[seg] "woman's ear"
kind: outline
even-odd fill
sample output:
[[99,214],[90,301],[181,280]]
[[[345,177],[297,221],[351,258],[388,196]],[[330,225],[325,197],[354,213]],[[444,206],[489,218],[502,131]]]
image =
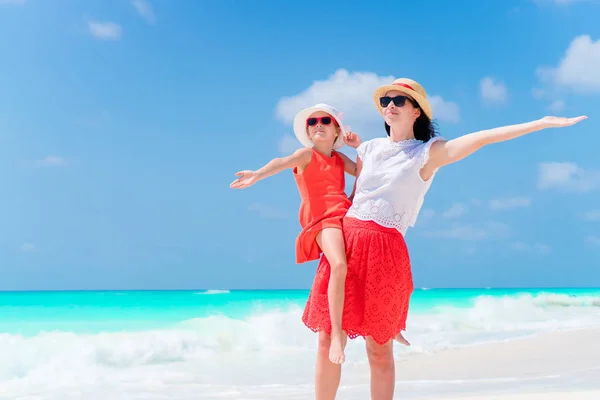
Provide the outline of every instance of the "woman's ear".
[[413,112],[413,115],[415,120],[419,118],[421,114],[421,109],[419,108],[415,108]]

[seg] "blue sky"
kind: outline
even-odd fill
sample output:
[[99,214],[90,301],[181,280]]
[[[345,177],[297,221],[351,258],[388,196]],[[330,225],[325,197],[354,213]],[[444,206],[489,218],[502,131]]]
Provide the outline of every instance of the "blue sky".
[[[598,157],[600,117],[600,27],[597,23],[600,7],[597,1],[508,0],[499,2],[464,1],[461,8],[450,2],[393,2],[356,6],[340,1],[269,2],[137,0],[94,0],[86,1],[0,0],[0,178],[3,194],[0,198],[0,290],[91,289],[309,288],[317,263],[294,264],[294,241],[299,229],[297,214],[299,198],[289,170],[241,192],[228,189],[236,171],[256,168],[297,146],[289,123],[298,109],[316,102],[329,102],[345,112],[347,122],[364,140],[385,135],[370,98],[373,88],[403,75],[420,81],[430,94],[442,136],[450,138],[477,130],[535,119],[545,115],[590,116],[576,127],[542,131],[520,139],[487,147],[469,158],[438,172],[415,228],[407,235],[417,287],[600,286],[600,161]],[[355,150],[342,150],[354,158]]]

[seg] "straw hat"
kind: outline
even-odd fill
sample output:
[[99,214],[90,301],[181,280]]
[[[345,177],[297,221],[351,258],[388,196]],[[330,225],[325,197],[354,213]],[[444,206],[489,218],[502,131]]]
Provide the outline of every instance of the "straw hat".
[[380,97],[384,97],[387,92],[395,90],[406,94],[416,100],[423,111],[432,120],[432,109],[427,99],[427,93],[419,83],[411,79],[405,78],[400,78],[395,80],[392,84],[382,86],[376,89],[373,95],[373,99],[376,107],[383,116],[383,110],[380,104]]
[[340,127],[340,133],[336,139],[333,148],[338,149],[344,146],[343,136],[345,135],[346,129],[341,120],[343,113],[339,112],[336,108],[327,104],[321,103],[302,110],[295,116],[293,124],[294,133],[303,146],[311,148],[315,145],[314,144],[307,134],[307,120],[311,114],[320,111],[326,112],[332,116]]

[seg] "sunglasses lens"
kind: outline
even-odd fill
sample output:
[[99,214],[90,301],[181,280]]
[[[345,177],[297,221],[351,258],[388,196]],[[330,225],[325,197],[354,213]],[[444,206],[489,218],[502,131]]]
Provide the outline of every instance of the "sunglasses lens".
[[385,108],[386,107],[388,106],[392,99],[388,96],[385,96],[380,98],[380,105]]
[[405,96],[398,96],[393,99],[394,103],[397,107],[401,107],[405,104],[406,98]]
[[394,98],[387,96],[380,98],[380,105],[384,108],[388,106],[392,101],[396,107],[401,107],[404,105],[407,98],[406,96],[400,96],[392,97]]
[[307,125],[309,126],[313,126],[320,122],[324,125],[328,125],[332,123],[332,118],[330,117],[322,117],[320,118],[312,117],[307,119]]

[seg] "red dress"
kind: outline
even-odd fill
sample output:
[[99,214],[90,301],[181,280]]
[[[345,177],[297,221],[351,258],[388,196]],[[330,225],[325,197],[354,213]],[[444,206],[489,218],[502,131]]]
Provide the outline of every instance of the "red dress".
[[296,240],[296,262],[301,263],[319,259],[322,252],[316,241],[316,236],[322,229],[332,227],[342,229],[342,220],[349,208],[351,203],[345,192],[345,178],[344,161],[337,151],[332,151],[331,156],[327,156],[313,149],[311,161],[301,174],[294,168],[293,173],[301,199],[299,214],[299,221],[302,229]]
[[[344,304],[342,319],[342,328],[350,339],[370,336],[377,343],[382,345],[405,329],[411,294],[414,288],[409,253],[402,234],[393,228],[384,227],[372,221],[365,221],[346,216],[343,220],[343,232],[346,249],[347,267]],[[328,286],[330,278],[330,265],[327,258],[323,255],[317,269],[311,290],[301,319],[307,327],[315,332],[322,331],[331,335],[331,324],[328,301]]]

